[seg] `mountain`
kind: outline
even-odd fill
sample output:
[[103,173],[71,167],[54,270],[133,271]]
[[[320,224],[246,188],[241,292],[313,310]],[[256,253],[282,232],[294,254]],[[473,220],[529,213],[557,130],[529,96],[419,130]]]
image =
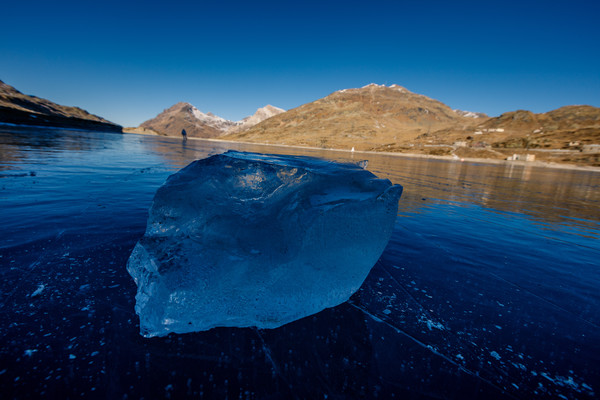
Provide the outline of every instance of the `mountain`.
[[524,147],[528,149],[583,149],[584,145],[600,144],[600,108],[586,105],[573,105],[564,107],[544,113],[535,114],[530,111],[522,110],[504,113],[498,117],[492,118],[477,127],[477,131],[497,148],[515,148]]
[[205,114],[189,103],[180,102],[165,110],[155,117],[142,123],[139,127],[155,131],[162,135],[175,136],[180,136],[183,129],[186,130],[188,137],[205,138],[214,138],[220,136],[230,128],[237,124],[217,116],[209,112]]
[[10,85],[0,81],[0,123],[7,123],[23,125],[46,126],[121,132],[122,127],[95,115],[91,114],[80,108],[60,105],[48,100],[23,94]]
[[412,92],[398,85],[387,86],[371,84],[357,89],[346,89],[334,92],[326,97],[272,117],[247,130],[239,132],[233,131],[223,139],[308,146],[338,148],[350,148],[354,147],[358,150],[372,150],[383,144],[412,141],[421,135],[441,129],[457,126],[473,126],[480,119],[464,117],[439,101]]
[[248,129],[257,124],[276,115],[283,113],[285,110],[271,105],[267,105],[267,106],[260,108],[251,116],[245,118],[238,122],[237,126],[231,128],[227,133],[239,132]]
[[531,153],[538,160],[553,162],[565,162],[585,165],[600,166],[600,109],[592,106],[567,106],[545,113],[538,114],[523,110],[513,111],[491,118],[484,114],[452,109],[439,101],[412,92],[398,85],[388,86],[372,84],[360,88],[340,90],[320,99],[272,117],[248,129],[240,131],[232,130],[222,138],[228,140],[341,149],[414,153],[442,156],[506,159],[513,159],[516,153],[519,158]]
[[[142,123],[139,127],[145,133],[143,129],[150,130],[162,135],[175,136],[180,136],[183,129],[185,129],[188,137],[205,138],[214,138],[219,137],[233,130],[239,131],[250,127],[274,115],[284,112],[282,109],[269,105],[258,109],[255,114],[236,122],[219,117],[209,112],[205,114],[189,103],[180,102],[165,110],[156,117]],[[128,131],[134,132],[136,130],[128,128]]]
[[531,133],[537,130],[546,132],[553,131],[576,130],[584,128],[596,128],[600,127],[600,109],[596,107],[585,105],[574,105],[570,106],[566,106],[544,113],[537,114],[525,110],[521,110],[505,113],[498,117],[490,119],[480,126],[483,128],[500,128],[509,129],[516,132],[523,131],[527,133]]

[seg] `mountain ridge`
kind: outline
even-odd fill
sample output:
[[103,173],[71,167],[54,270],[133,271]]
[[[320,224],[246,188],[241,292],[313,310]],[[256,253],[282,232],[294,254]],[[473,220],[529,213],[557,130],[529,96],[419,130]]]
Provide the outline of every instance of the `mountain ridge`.
[[185,129],[188,137],[199,138],[218,138],[230,132],[234,131],[247,129],[256,124],[274,115],[284,112],[285,110],[269,105],[258,109],[254,114],[239,121],[231,121],[218,116],[210,112],[204,113],[191,104],[186,102],[180,102],[164,110],[155,117],[144,122],[137,127],[143,131],[136,131],[135,128],[127,128],[128,132],[156,133],[161,135],[172,136],[180,136],[183,129]]
[[[437,100],[412,92],[401,86],[369,84],[360,88],[338,90],[325,97],[289,110],[260,123],[244,131],[227,133],[222,139],[226,140],[339,149],[371,151],[399,152],[440,156],[505,159],[533,159],[600,166],[600,108],[584,105],[565,106],[545,113],[535,113],[525,110],[511,111],[496,117],[489,117],[482,113],[454,110]],[[534,153],[526,158],[526,153]]]
[[49,100],[30,95],[23,94],[15,88],[7,84],[0,80],[0,122],[21,125],[43,126],[99,130],[103,131],[122,132],[122,127],[103,118],[88,112],[78,107],[60,105]]
[[245,131],[225,135],[224,139],[258,142],[268,139],[269,143],[293,144],[322,147],[344,148],[354,147],[361,150],[368,150],[384,142],[397,141],[400,134],[402,140],[412,140],[427,132],[443,128],[450,124],[474,125],[476,119],[463,117],[441,102],[419,94],[414,93],[398,85],[387,86],[374,84],[370,84],[360,88],[338,90],[323,98],[300,106],[266,120]]
[[543,113],[521,110],[510,111],[492,118],[482,113],[452,109],[444,103],[395,84],[388,86],[371,83],[362,87],[338,90],[322,98],[286,111],[270,105],[259,108],[254,114],[239,121],[231,121],[209,112],[205,113],[188,103],[178,102],[136,128],[125,128],[77,107],[64,106],[42,98],[26,95],[0,80],[0,123],[107,131],[179,136],[184,128],[191,138],[217,138],[221,140],[338,149],[393,152],[442,156],[508,159],[530,159],[600,166],[600,108],[588,105],[568,105]]

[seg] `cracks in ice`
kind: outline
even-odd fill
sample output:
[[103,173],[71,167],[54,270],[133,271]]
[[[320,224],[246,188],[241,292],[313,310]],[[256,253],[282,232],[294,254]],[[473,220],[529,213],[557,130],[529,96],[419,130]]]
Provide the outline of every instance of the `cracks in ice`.
[[[389,306],[380,313],[377,307],[378,300],[372,304],[368,302],[363,303],[359,300],[349,301],[349,304],[361,311],[371,319],[385,325],[455,366],[465,373],[482,381],[501,391],[504,396],[515,398],[520,394],[512,389],[518,389],[521,384],[532,386],[537,383],[544,393],[550,393],[553,389],[557,394],[561,389],[569,389],[581,393],[586,392],[593,393],[592,387],[584,383],[577,382],[577,376],[564,378],[557,373],[556,379],[547,379],[551,372],[538,373],[534,371],[535,365],[528,365],[527,369],[524,365],[513,362],[511,357],[500,359],[498,353],[482,345],[482,338],[470,340],[463,336],[464,332],[455,333],[447,326],[434,333],[421,332],[424,336],[413,330],[418,326],[406,325],[401,325],[390,315]],[[403,324],[405,318],[415,316],[420,323],[433,321],[431,317],[436,317],[435,313],[427,308],[427,302],[423,303],[394,276],[389,267],[380,262],[378,266],[380,276],[388,275],[389,288],[397,294],[403,294],[406,309],[401,310],[405,317],[399,321]],[[567,310],[501,277],[491,274],[497,279],[501,280],[550,304],[567,313]],[[531,375],[523,374],[520,381],[511,382],[510,365],[524,370],[531,370]],[[538,375],[552,383],[555,389],[544,388],[536,377]],[[579,316],[577,317],[593,327],[597,325]],[[453,350],[458,350],[463,354],[451,355]],[[388,297],[379,292],[382,301]],[[383,282],[384,278],[380,277],[378,281]],[[512,353],[512,349],[509,345],[508,350]],[[374,291],[371,295],[378,296]],[[396,311],[400,311],[397,304]],[[493,357],[488,359],[485,355]],[[492,378],[497,375],[498,379]],[[538,368],[543,368],[538,364]]]
[[[420,315],[415,315],[419,323],[426,323],[430,331],[434,328],[438,329],[445,338],[443,342],[453,342],[460,347],[462,354],[469,354],[471,360],[476,360],[480,359],[480,354],[486,353],[483,348],[474,342],[465,343],[463,338],[453,332],[440,322],[435,322],[438,318],[429,310],[413,295],[406,289],[388,269],[384,264],[380,263],[379,266],[380,270],[385,273],[394,284],[398,292],[402,292],[406,297],[409,303],[413,303],[417,309],[412,311]],[[455,366],[463,372],[480,380],[499,390],[507,396],[515,398],[499,385],[479,375],[480,371],[469,369],[462,361],[466,358],[460,355],[459,361],[454,360],[447,355],[443,353],[434,345],[428,344],[409,333],[403,330],[386,316],[382,316],[376,315],[367,310],[365,306],[349,301],[348,303],[368,316],[375,321],[386,325],[409,339]],[[495,365],[489,365],[498,374],[507,375],[507,372]]]
[[[261,333],[261,330],[257,328],[253,328],[253,330],[256,334],[260,340],[265,357],[271,366],[273,375],[279,377],[283,381],[292,394],[295,390],[292,385],[284,375],[281,371],[281,369],[273,357],[271,350]],[[320,381],[323,386],[330,393],[334,392],[329,386],[325,380],[320,378]]]
[[499,390],[508,397],[518,399],[513,396],[494,383],[482,377],[477,373],[466,368],[462,365],[456,362],[444,354],[441,353],[431,345],[425,343],[404,331],[397,326],[371,313],[362,307],[355,304],[349,300],[348,304],[360,311],[375,321],[386,325],[398,333],[401,334],[414,342],[418,345],[428,350],[433,354],[443,359],[467,374]]
[[431,325],[440,330],[439,326],[442,326],[441,330],[443,330],[444,325],[438,322],[433,322],[432,316],[428,310],[407,290],[398,281],[388,270],[385,266],[381,265],[383,271],[389,276],[391,280],[395,282],[399,289],[403,291],[421,310],[428,318],[428,326],[431,331]]
[[274,376],[278,376],[288,387],[291,391],[293,389],[288,381],[282,374],[277,364],[273,358],[271,351],[269,347],[260,332],[259,328],[252,328],[260,340],[262,345],[262,349],[264,353],[266,358],[271,365]]

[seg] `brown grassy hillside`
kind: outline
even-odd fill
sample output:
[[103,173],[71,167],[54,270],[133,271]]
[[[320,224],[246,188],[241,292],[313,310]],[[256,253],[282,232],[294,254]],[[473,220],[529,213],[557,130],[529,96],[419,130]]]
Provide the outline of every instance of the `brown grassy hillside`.
[[84,110],[78,107],[64,106],[45,99],[34,96],[26,95],[17,90],[13,87],[0,81],[0,122],[4,122],[16,124],[67,127],[104,130],[113,131],[121,131],[121,127],[101,117],[91,114]]
[[[371,84],[362,88],[341,90],[326,97],[277,115],[245,131],[225,135],[223,139],[261,143],[281,144],[329,148],[412,153],[466,157],[505,159],[514,155],[534,154],[537,160],[600,166],[600,156],[589,145],[600,144],[600,109],[592,106],[567,106],[545,113],[536,114],[530,111],[522,110],[505,113],[498,117],[490,118],[480,114],[454,111],[443,103],[425,96],[413,93],[397,85],[387,86]],[[475,115],[479,118],[467,117],[463,115]]]
[[463,117],[441,102],[409,91],[397,85],[387,86],[370,84],[362,88],[341,90],[333,93],[325,98],[309,103],[275,116],[245,131],[226,135],[223,139],[267,143],[350,149],[354,146],[356,150],[371,150],[386,143],[402,143],[414,141],[419,135],[449,127],[467,128],[474,125],[478,119]]

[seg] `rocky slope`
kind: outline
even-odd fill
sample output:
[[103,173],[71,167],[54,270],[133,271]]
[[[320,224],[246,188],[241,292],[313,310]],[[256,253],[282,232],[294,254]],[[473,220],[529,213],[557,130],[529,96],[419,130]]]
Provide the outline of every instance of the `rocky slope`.
[[254,115],[245,118],[240,121],[231,121],[217,116],[211,113],[204,113],[189,103],[180,102],[165,110],[156,117],[144,122],[137,128],[127,128],[126,131],[137,133],[155,133],[168,136],[180,136],[183,129],[186,130],[188,137],[203,138],[217,138],[229,132],[242,130],[246,129],[275,115],[285,111],[281,109],[270,105],[258,109]]
[[11,86],[0,81],[0,122],[21,125],[45,126],[121,132],[122,127],[95,115],[91,114],[80,108],[60,105],[48,100],[23,94]]

